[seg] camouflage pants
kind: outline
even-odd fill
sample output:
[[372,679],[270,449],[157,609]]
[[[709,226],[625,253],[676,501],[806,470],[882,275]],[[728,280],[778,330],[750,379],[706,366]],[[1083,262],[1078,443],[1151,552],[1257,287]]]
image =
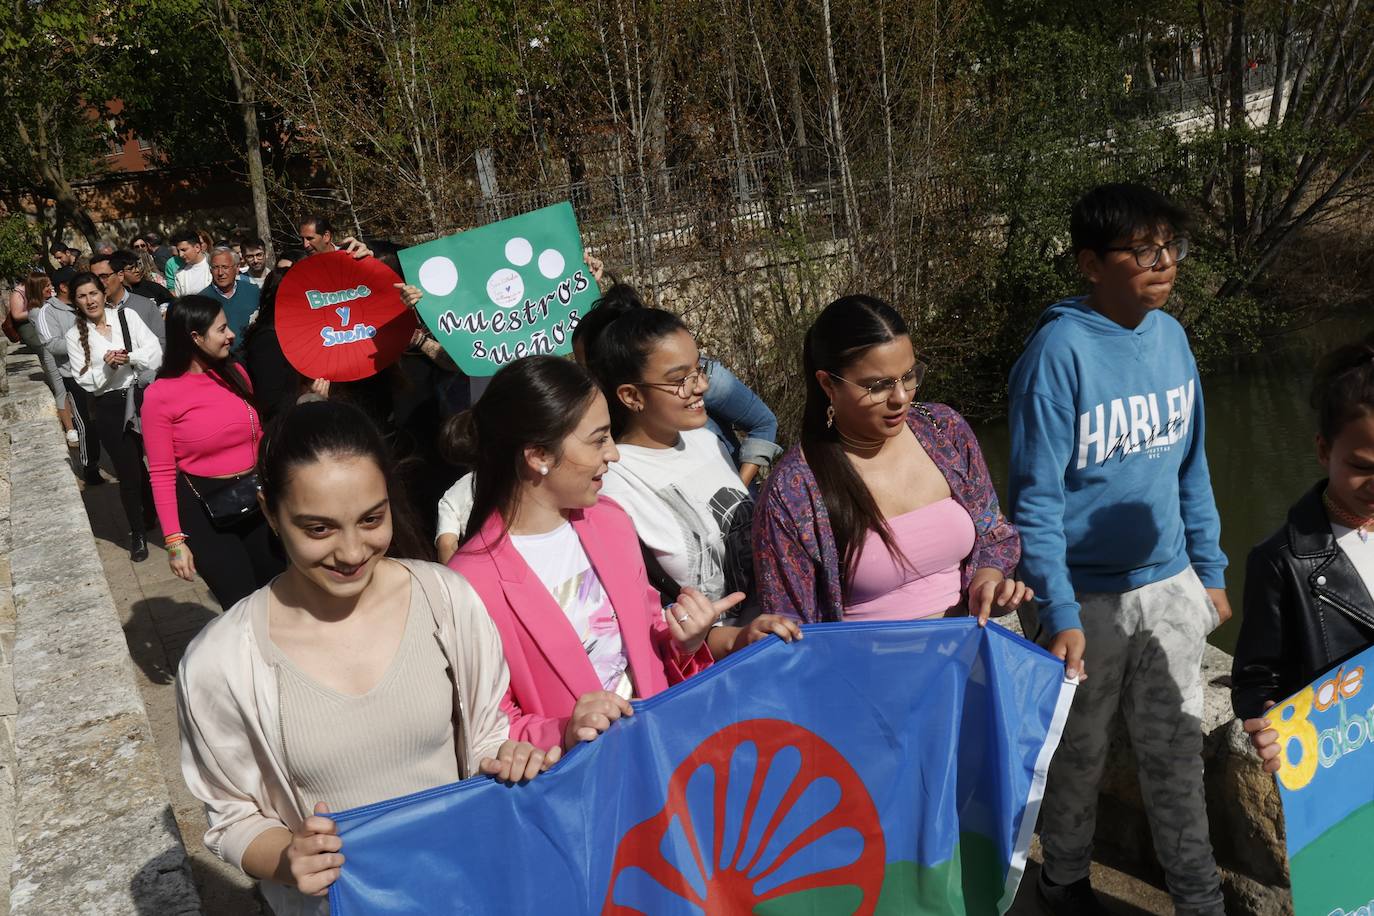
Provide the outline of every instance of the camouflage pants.
[[1088,678],[1078,687],[1060,745],[1050,766],[1042,814],[1041,836],[1046,874],[1056,883],[1069,883],[1089,875],[1098,797],[1114,714],[1120,708],[1138,759],[1140,783],[1157,855],[1178,914],[1224,914],[1219,878],[1210,842],[1203,787],[1201,655],[1206,636],[1218,623],[1217,613],[1195,572],[1190,568],[1174,577],[1124,593],[1086,593],[1079,596],[1086,646],[1085,665]]

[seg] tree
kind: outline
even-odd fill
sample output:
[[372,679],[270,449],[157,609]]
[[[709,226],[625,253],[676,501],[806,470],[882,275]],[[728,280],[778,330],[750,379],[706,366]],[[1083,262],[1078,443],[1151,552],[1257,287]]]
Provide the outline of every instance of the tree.
[[[1374,83],[1374,18],[1365,0],[1313,3],[1290,0],[1204,0],[1197,4],[1196,30],[1211,60],[1225,63],[1210,70],[1208,77],[1215,109],[1216,130],[1184,146],[1189,168],[1186,184],[1208,220],[1208,228],[1216,242],[1230,251],[1233,262],[1217,293],[1223,299],[1250,292],[1305,227],[1334,217],[1367,194],[1365,166],[1374,147],[1374,135],[1368,110]],[[1262,55],[1272,66],[1274,92],[1267,109],[1252,114],[1246,104],[1248,76]]]
[[95,225],[72,183],[99,172],[99,155],[112,136],[98,112],[90,109],[81,89],[107,56],[107,50],[91,40],[102,18],[80,0],[49,0],[45,2],[7,4],[0,13],[0,111],[5,112],[6,129],[0,132],[0,168],[7,186],[26,189],[40,199],[55,200],[58,226],[70,219],[92,245],[96,241]]
[[233,142],[223,107],[213,103],[221,95],[226,73],[211,36],[206,33],[198,0],[133,0],[115,5],[92,4],[78,0],[35,0],[6,6],[0,16],[0,106],[11,130],[0,131],[0,182],[56,203],[58,229],[69,220],[92,245],[97,237],[95,223],[76,190],[79,183],[106,174],[105,157],[128,135],[152,143],[152,155],[163,164],[184,165],[223,161],[226,142]]

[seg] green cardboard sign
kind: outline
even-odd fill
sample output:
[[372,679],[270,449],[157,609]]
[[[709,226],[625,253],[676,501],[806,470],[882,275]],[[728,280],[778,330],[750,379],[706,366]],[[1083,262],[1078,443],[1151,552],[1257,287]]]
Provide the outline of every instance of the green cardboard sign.
[[491,376],[504,364],[532,354],[570,354],[572,331],[600,293],[584,261],[582,243],[571,204],[566,202],[402,250],[399,255],[407,281],[424,291],[417,311],[463,372],[475,377]]

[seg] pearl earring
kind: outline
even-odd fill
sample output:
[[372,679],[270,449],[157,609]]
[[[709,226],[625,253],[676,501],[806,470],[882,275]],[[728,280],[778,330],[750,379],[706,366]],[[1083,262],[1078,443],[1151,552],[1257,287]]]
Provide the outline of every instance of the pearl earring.
[[826,426],[828,429],[834,426],[835,409],[832,403],[826,410]]
[[539,471],[542,476],[547,476],[549,472],[549,469],[547,465],[541,465]]

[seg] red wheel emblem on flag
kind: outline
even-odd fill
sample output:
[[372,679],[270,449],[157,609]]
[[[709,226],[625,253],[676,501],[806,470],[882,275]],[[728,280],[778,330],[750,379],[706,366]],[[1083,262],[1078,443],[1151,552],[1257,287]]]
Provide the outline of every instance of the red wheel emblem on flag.
[[817,734],[783,720],[757,719],[735,723],[704,740],[671,776],[664,810],[628,830],[618,845],[603,913],[608,916],[686,912],[751,914],[758,905],[801,892],[830,888],[847,888],[855,906],[845,912],[867,916],[876,909],[885,870],[885,843],[877,810],[862,780],[844,757]]

